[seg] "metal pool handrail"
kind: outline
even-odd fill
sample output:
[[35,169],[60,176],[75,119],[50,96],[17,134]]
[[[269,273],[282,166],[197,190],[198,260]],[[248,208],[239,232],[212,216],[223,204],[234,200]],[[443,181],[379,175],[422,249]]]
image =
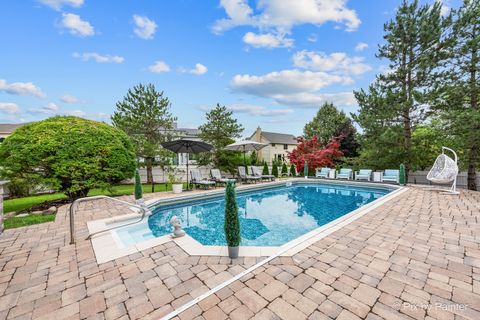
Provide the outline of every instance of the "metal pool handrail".
[[145,207],[115,198],[103,195],[98,195],[100,196],[95,196],[77,199],[71,204],[69,209],[70,229],[70,244],[75,244],[75,234],[74,215],[79,203],[82,202],[94,200],[99,199],[107,199],[115,201],[133,207],[140,209],[141,213],[142,213],[140,219],[137,221],[132,222],[110,228],[106,229],[91,234],[86,238],[88,239],[92,236],[98,233],[110,230],[115,228],[124,226],[128,225],[142,221],[145,216],[147,211]]

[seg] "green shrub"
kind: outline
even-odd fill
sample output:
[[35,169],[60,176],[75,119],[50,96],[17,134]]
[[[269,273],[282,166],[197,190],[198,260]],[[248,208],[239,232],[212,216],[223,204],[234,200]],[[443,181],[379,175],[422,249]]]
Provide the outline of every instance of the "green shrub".
[[235,247],[239,246],[241,240],[240,229],[240,223],[238,215],[238,208],[236,200],[235,188],[235,184],[232,182],[228,182],[225,191],[225,215],[224,228],[227,245],[230,247]]
[[290,174],[293,178],[294,177],[297,175],[296,169],[294,164],[291,164],[290,169]]
[[143,197],[143,193],[141,180],[140,176],[139,171],[137,168],[135,171],[135,199],[138,200],[142,199]]
[[264,162],[263,165],[262,175],[269,175],[269,170],[268,166],[266,162]]
[[400,185],[404,185],[406,184],[406,180],[405,167],[403,163],[401,165],[400,163],[399,176],[399,183]]
[[283,163],[281,172],[282,176],[287,176],[288,174],[288,168],[286,164],[287,163]]
[[280,176],[279,175],[278,169],[277,165],[274,164],[272,168],[272,175],[276,177]]
[[42,185],[63,192],[71,199],[87,196],[89,190],[93,188],[107,188],[126,179],[133,178],[135,167],[135,154],[133,146],[125,133],[107,124],[75,117],[56,116],[42,121],[27,124],[19,128],[0,145],[0,161],[2,165],[0,176],[8,180],[17,179],[23,179],[33,186]]

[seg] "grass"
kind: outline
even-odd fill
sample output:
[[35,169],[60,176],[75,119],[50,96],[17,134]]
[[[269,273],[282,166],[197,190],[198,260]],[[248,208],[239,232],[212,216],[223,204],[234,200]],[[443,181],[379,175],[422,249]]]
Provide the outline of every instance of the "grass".
[[[52,194],[36,195],[20,198],[8,199],[4,201],[4,212],[6,213],[14,211],[19,212],[30,208],[35,205],[43,203],[47,201],[52,201],[66,199],[66,196],[62,193],[54,193]],[[104,195],[111,196],[130,195],[134,193],[134,185],[120,185],[112,187],[112,190],[93,189],[89,192],[88,196]],[[167,191],[171,190],[171,186],[169,184],[166,191],[165,184],[155,184],[155,192]],[[151,184],[143,184],[143,193],[151,193]]]
[[4,224],[5,229],[8,229],[21,227],[48,222],[55,221],[55,217],[54,213],[49,215],[31,215],[23,217],[14,217],[5,219]]

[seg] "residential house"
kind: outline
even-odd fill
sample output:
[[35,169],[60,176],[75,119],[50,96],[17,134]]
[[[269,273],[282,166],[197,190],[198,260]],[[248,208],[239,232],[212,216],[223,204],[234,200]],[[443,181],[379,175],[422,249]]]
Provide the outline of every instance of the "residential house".
[[17,128],[22,126],[26,123],[21,123],[23,124],[0,124],[0,142],[1,142],[7,137],[13,133]]
[[247,139],[254,141],[268,144],[269,145],[258,151],[258,159],[261,161],[266,161],[270,165],[273,161],[288,162],[287,152],[291,152],[298,145],[297,139],[294,135],[288,134],[262,131],[259,126],[254,133]]

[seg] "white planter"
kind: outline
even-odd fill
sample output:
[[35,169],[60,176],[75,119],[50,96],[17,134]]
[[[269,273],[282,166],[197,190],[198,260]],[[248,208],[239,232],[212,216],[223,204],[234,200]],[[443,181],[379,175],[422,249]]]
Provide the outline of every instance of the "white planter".
[[183,185],[184,184],[172,184],[172,189],[173,193],[177,194],[182,193]]

